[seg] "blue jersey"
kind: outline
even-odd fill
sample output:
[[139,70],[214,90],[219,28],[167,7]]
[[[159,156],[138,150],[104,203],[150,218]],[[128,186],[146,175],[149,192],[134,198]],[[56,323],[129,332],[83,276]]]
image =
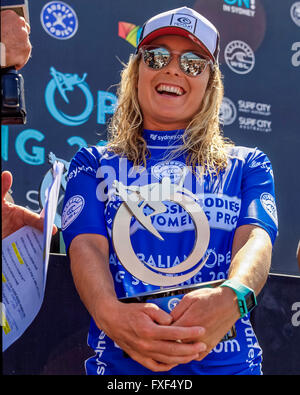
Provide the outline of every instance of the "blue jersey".
[[[133,296],[143,292],[157,290],[160,286],[147,284],[136,277],[121,264],[113,243],[113,225],[119,209],[123,203],[122,194],[118,193],[118,184],[132,191],[150,189],[159,185],[167,178],[176,190],[183,190],[193,196],[201,208],[208,222],[210,231],[209,240],[203,259],[205,263],[193,276],[179,285],[185,285],[223,279],[227,279],[231,258],[232,243],[236,228],[242,225],[250,224],[262,227],[267,232],[273,244],[277,234],[277,217],[275,201],[273,173],[270,161],[261,150],[242,147],[229,147],[227,167],[217,176],[208,174],[197,178],[186,164],[185,154],[175,151],[182,142],[183,130],[162,132],[144,130],[144,136],[150,153],[146,167],[134,168],[132,162],[109,151],[104,147],[83,148],[73,158],[69,170],[62,219],[62,229],[67,251],[73,238],[80,234],[88,233],[104,235],[108,240],[110,269],[118,297]],[[141,264],[158,271],[168,270],[179,265],[189,257],[194,246],[196,235],[194,221],[189,212],[179,203],[166,199],[164,203],[165,211],[151,216],[151,224],[162,237],[163,241],[151,233],[133,215],[128,224],[132,249]],[[236,326],[237,335],[234,339],[220,343],[201,361],[194,361],[174,368],[166,374],[261,374],[262,352],[252,328],[249,315],[237,321]],[[151,374],[153,373],[125,355],[122,350],[97,327],[92,319],[87,343],[95,350],[95,356],[86,362],[87,374]],[[152,208],[145,205],[145,213]]]

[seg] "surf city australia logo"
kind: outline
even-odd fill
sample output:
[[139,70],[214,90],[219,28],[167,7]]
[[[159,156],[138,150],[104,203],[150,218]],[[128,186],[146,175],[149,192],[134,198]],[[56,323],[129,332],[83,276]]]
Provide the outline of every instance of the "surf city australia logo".
[[41,17],[41,23],[45,31],[52,37],[58,39],[64,40],[69,39],[75,35],[77,31],[78,27],[78,19],[74,9],[67,4],[61,1],[53,1],[46,3],[42,9],[40,19]]
[[252,100],[240,99],[235,103],[230,99],[228,97],[224,97],[222,103],[220,111],[220,119],[224,126],[232,125],[238,119],[239,128],[242,130],[260,132],[268,133],[272,131],[272,120],[270,120],[271,114],[271,104],[253,101]]

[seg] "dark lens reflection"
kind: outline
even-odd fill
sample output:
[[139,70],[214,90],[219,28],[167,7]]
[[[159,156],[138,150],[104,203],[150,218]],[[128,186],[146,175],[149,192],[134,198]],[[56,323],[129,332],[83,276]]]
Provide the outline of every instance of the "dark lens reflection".
[[164,67],[169,63],[171,54],[170,53],[166,48],[160,47],[159,48],[155,48],[145,49],[144,52],[144,61],[146,65],[154,69],[160,69]]
[[189,52],[182,54],[180,58],[180,66],[183,72],[187,74],[192,76],[196,76],[202,73],[205,69],[207,64],[207,60],[196,54],[192,52]]
[[[205,69],[209,61],[200,55],[196,53],[192,52],[186,52],[181,54],[179,58],[179,64],[182,71],[187,75],[195,77],[201,74]],[[143,55],[143,59],[146,65],[151,68],[155,70],[159,70],[166,66],[170,62],[172,55],[170,51],[166,48],[162,47],[147,47],[142,50]]]

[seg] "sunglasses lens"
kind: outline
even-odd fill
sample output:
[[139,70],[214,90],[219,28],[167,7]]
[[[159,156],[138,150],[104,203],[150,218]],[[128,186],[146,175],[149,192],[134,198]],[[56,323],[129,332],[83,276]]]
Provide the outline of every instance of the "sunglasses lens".
[[204,58],[197,54],[192,52],[189,52],[182,54],[180,58],[180,66],[183,72],[191,76],[197,76],[201,74],[205,69],[208,63],[208,61]]
[[[143,59],[145,64],[150,68],[155,70],[159,70],[168,65],[171,59],[172,54],[167,48],[161,47],[143,47],[142,52]],[[191,52],[186,52],[181,54],[179,58],[180,67],[183,72],[189,76],[195,77],[201,74],[205,69],[209,61],[197,53]]]
[[143,59],[146,65],[151,68],[155,70],[156,70],[160,69],[164,67],[169,63],[170,59],[170,53],[167,49],[162,47],[157,48],[153,47],[155,48],[148,48],[143,50]]

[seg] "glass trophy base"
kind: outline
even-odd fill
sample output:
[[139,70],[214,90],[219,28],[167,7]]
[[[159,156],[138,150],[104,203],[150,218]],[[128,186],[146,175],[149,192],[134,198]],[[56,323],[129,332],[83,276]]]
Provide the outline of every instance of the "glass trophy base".
[[[194,284],[188,286],[165,288],[161,288],[157,290],[138,294],[133,296],[119,298],[120,301],[126,303],[153,303],[168,313],[171,312],[180,301],[184,295],[192,291],[203,288],[208,287],[216,287],[222,284],[223,280],[218,280],[209,282]],[[227,341],[232,339],[236,337],[236,330],[234,325],[230,330],[220,341]]]

